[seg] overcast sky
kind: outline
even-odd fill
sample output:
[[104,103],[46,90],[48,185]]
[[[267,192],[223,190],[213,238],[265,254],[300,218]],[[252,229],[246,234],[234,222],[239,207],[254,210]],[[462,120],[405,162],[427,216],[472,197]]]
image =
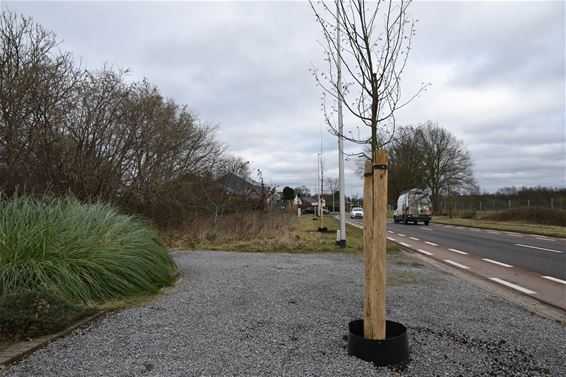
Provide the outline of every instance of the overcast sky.
[[[69,51],[88,68],[97,68],[106,63],[131,70],[132,79],[146,78],[159,87],[163,95],[188,106],[204,121],[219,125],[219,136],[232,152],[252,162],[253,168],[262,170],[267,183],[283,186],[307,185],[314,191],[317,174],[317,156],[321,147],[321,130],[326,177],[338,177],[337,140],[327,132],[320,110],[321,93],[308,70],[312,64],[322,67],[321,35],[308,4],[301,2],[27,2],[1,0],[2,10],[11,9],[32,17],[57,35],[63,50]],[[411,12],[418,20],[416,37],[403,81],[405,93],[410,93],[424,81],[432,84],[429,90],[397,115],[397,125],[416,125],[430,120],[445,128],[462,140],[473,157],[475,175],[482,191],[492,191],[505,186],[566,186],[565,68],[565,5],[564,1],[544,2],[505,1],[501,2],[420,1],[413,4]],[[346,195],[361,194],[362,181],[354,173],[354,160],[346,161]],[[361,150],[358,145],[347,145],[349,153]]]

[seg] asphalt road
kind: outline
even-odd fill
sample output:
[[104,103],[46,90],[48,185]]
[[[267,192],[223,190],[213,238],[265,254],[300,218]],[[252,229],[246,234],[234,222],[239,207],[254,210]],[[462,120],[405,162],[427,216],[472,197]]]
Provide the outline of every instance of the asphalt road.
[[[566,311],[566,240],[564,239],[527,234],[436,224],[432,223],[428,226],[396,224],[390,221],[388,225],[388,239],[406,249],[414,251],[460,270],[483,278],[494,284],[501,285]],[[354,225],[363,226],[363,220],[349,220]]]
[[418,225],[407,225],[390,223],[387,229],[397,234],[401,234],[434,243],[440,246],[454,249],[507,264],[546,276],[554,277],[566,281],[566,241],[554,238],[497,231],[432,224],[428,226]]

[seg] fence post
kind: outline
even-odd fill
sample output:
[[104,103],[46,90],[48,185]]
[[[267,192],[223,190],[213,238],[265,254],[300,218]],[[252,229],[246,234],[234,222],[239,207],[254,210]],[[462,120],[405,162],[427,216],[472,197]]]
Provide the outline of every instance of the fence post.
[[550,199],[550,204],[552,210],[554,208],[553,203],[553,198]]

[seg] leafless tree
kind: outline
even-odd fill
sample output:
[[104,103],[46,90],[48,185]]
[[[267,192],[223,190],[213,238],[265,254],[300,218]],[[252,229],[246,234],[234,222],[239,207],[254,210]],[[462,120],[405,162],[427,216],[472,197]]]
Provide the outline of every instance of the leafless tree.
[[476,192],[478,188],[474,178],[472,169],[473,163],[471,155],[466,149],[462,141],[458,139],[445,129],[429,122],[416,129],[415,135],[417,142],[415,145],[421,155],[419,161],[426,186],[431,190],[432,196],[433,208],[439,208],[439,201],[442,193],[450,194],[454,192]]
[[188,108],[162,96],[157,87],[144,80],[132,83],[127,77],[128,71],[105,66],[99,70],[87,70],[75,65],[70,53],[61,52],[55,35],[28,18],[4,11],[0,18],[0,192],[9,196],[20,190],[29,193],[73,194],[83,200],[102,199],[151,218],[160,225],[174,224],[206,207],[206,197],[217,197],[219,190],[213,183],[216,173],[223,169],[249,174],[248,163],[240,158],[228,155],[225,146],[216,139],[217,127],[201,121]]
[[74,105],[62,129],[66,142],[65,154],[61,166],[62,186],[68,189],[80,198],[99,198],[112,201],[124,185],[125,168],[131,155],[131,150],[136,141],[133,134],[128,128],[129,117],[127,111],[129,100],[132,93],[132,86],[125,83],[124,71],[105,68],[99,71],[85,72],[73,95]]
[[311,192],[309,188],[307,186],[303,185],[302,185],[294,188],[295,192],[298,197],[309,197],[311,196]]
[[[329,71],[323,72],[313,69],[316,82],[323,89],[323,109],[326,120],[332,133],[351,142],[362,144],[370,144],[373,151],[386,145],[392,138],[395,127],[395,113],[420,94],[429,85],[423,83],[418,91],[404,100],[401,94],[401,77],[405,69],[415,31],[415,21],[409,12],[411,0],[391,1],[383,0],[373,1],[357,0],[349,1],[337,0],[336,8],[327,2],[320,2],[318,6],[311,3],[317,22],[321,25],[324,37],[323,46]],[[334,106],[327,107],[328,97],[334,104],[339,98],[351,114],[359,120],[361,124],[369,129],[369,137],[366,131],[358,127],[340,132],[333,119]],[[340,89],[337,83],[337,65],[340,60],[344,81]],[[336,32],[336,24],[341,29],[340,49]]]
[[217,171],[216,171],[215,175],[219,177],[228,173],[233,173],[243,177],[248,177],[251,173],[250,166],[250,162],[246,160],[239,156],[230,155],[226,155],[224,159],[219,162]]
[[216,128],[199,122],[197,118],[185,108],[163,98],[155,87],[144,81],[139,83],[130,99],[128,113],[131,117],[128,122],[129,131],[134,135],[134,142],[130,147],[131,152],[126,168],[125,187],[130,197],[142,207],[149,208],[158,206],[157,198],[164,195],[164,189],[171,182],[191,176],[197,177],[211,176],[216,166],[223,159],[225,147],[216,140],[215,134]]
[[58,179],[56,169],[64,142],[60,132],[61,123],[68,113],[70,104],[70,94],[77,82],[77,73],[73,66],[70,54],[59,51],[55,35],[27,18],[5,10],[0,17],[0,182],[0,190],[10,194],[19,186],[24,187],[40,184],[47,185]]
[[[433,207],[438,209],[441,195],[460,194],[477,192],[478,187],[473,175],[473,163],[471,155],[466,149],[463,141],[459,140],[447,130],[429,121],[417,127],[409,126],[399,128],[390,144],[389,153],[388,202],[394,204],[402,191],[414,188],[430,189],[433,199]],[[356,172],[363,175],[363,168],[366,158],[360,158],[357,162]],[[365,153],[369,153],[368,147]]]
[[331,177],[327,177],[329,178],[326,178],[326,184],[329,190],[332,197],[332,203],[333,211],[335,211],[335,195],[336,193],[339,189],[339,182],[338,178]]
[[425,176],[422,164],[424,151],[422,150],[414,127],[401,127],[398,130],[390,146],[390,154],[388,188],[388,202],[395,204],[399,195],[402,191],[414,188],[426,188]]

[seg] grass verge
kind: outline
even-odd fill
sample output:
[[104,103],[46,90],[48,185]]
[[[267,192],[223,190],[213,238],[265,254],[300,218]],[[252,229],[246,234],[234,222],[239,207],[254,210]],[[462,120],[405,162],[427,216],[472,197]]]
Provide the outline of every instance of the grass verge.
[[[363,249],[363,237],[361,229],[347,225],[347,247],[343,249],[335,245],[336,237],[336,231],[339,227],[339,223],[336,218],[329,216],[324,218],[324,225],[329,230],[324,233],[317,231],[321,220],[313,220],[313,215],[306,215],[298,218],[294,215],[273,213],[272,215],[265,214],[261,216],[285,216],[286,221],[268,221],[275,226],[261,232],[243,233],[238,237],[212,237],[182,242],[173,242],[177,248],[188,248],[198,250],[223,250],[257,252],[280,252],[299,253],[322,252],[335,252],[340,251],[352,253],[360,253]],[[234,218],[230,223],[237,227],[243,221],[249,221]],[[388,252],[393,253],[398,251],[397,246],[388,244]],[[233,233],[228,228],[225,233]]]
[[534,234],[553,237],[566,238],[566,227],[545,225],[530,224],[524,223],[485,220],[469,219],[453,219],[443,216],[433,216],[433,222],[435,223],[488,229],[521,233]]

